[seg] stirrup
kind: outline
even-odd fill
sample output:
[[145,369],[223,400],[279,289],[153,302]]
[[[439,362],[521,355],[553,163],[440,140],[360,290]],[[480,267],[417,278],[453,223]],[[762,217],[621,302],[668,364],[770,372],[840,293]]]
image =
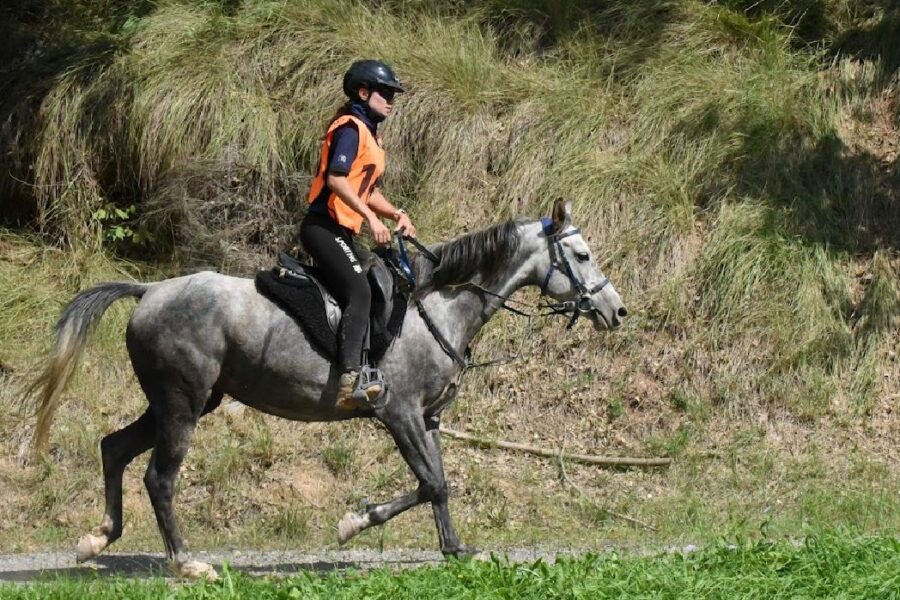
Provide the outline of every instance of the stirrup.
[[383,405],[382,401],[386,399],[387,384],[380,369],[367,365],[363,365],[360,370],[357,381],[357,384],[352,394],[353,399],[359,402],[374,408],[381,408]]

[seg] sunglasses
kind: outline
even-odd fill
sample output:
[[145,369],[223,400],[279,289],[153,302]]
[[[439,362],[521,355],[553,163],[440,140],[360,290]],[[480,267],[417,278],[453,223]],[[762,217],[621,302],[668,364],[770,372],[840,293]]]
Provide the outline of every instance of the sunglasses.
[[377,93],[389,102],[392,102],[398,91],[393,88],[383,86],[375,87],[373,91]]

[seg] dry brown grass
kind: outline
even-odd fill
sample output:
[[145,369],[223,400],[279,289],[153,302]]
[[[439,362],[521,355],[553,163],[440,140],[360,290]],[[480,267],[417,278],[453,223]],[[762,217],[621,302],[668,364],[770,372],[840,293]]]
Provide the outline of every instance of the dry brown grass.
[[[768,533],[795,535],[807,526],[851,526],[866,531],[890,532],[900,519],[895,472],[900,458],[892,442],[900,432],[900,422],[892,408],[899,396],[900,367],[889,357],[890,370],[879,374],[884,391],[865,417],[852,416],[848,406],[834,406],[812,418],[803,418],[734,388],[734,397],[720,387],[711,398],[703,387],[740,368],[717,364],[722,356],[691,348],[678,335],[652,336],[633,329],[599,337],[585,326],[565,334],[561,323],[544,325],[521,364],[470,374],[446,425],[504,439],[597,454],[674,456],[677,462],[667,470],[610,471],[569,464],[565,472],[592,500],[587,501],[564,481],[556,462],[508,452],[479,450],[445,439],[446,464],[458,526],[467,540],[490,548],[529,545],[593,546],[610,542],[641,545],[711,540],[723,535],[756,535],[764,523]],[[384,430],[371,423],[300,424],[262,415],[228,402],[201,422],[179,482],[178,510],[192,547],[241,546],[314,549],[334,546],[334,525],[344,510],[405,492],[415,484]],[[68,547],[102,515],[102,489],[97,442],[106,433],[127,424],[145,403],[128,365],[121,337],[129,306],[105,319],[65,397],[53,434],[51,460],[41,464],[24,464],[34,420],[14,403],[28,379],[32,355],[44,344],[49,324],[39,319],[23,322],[19,346],[3,345],[3,361],[10,369],[0,394],[0,432],[4,441],[0,455],[1,523],[16,534],[4,537],[3,552]],[[117,549],[158,550],[158,534],[142,482],[145,456],[127,470],[125,486],[126,534]],[[434,547],[431,513],[423,508],[362,536],[355,544],[376,547]],[[65,257],[9,235],[3,239],[4,257],[43,256],[7,269],[5,277],[60,269]],[[515,345],[516,323],[502,316],[480,349]],[[72,289],[39,282],[30,293],[40,305],[64,302]],[[84,269],[87,282],[110,276],[108,262]],[[657,534],[614,517],[608,511],[632,516],[658,527]]]

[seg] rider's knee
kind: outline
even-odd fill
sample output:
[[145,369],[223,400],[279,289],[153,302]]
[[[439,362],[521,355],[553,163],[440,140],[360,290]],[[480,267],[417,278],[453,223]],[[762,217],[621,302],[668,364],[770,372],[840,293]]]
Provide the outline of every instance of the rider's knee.
[[362,284],[353,286],[353,287],[349,292],[349,299],[352,304],[368,306],[371,302],[371,290],[367,280],[363,280]]
[[371,291],[366,281],[363,285],[348,285],[343,289],[339,302],[344,313],[364,314],[368,315],[371,303]]

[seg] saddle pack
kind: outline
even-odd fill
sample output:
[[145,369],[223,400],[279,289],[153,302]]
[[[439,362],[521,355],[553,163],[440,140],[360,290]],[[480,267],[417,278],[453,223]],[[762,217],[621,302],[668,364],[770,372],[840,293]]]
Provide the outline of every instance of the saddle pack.
[[[333,361],[337,359],[337,331],[342,317],[340,306],[321,280],[318,267],[302,264],[294,258],[284,253],[279,253],[277,265],[270,270],[258,272],[255,278],[256,289],[284,310],[299,324],[316,350],[327,359]],[[407,298],[403,291],[403,282],[397,278],[396,268],[389,268],[387,262],[395,260],[390,249],[378,249],[361,257],[372,292],[369,331],[369,357],[374,365],[384,356],[392,341],[400,332],[407,308]]]

